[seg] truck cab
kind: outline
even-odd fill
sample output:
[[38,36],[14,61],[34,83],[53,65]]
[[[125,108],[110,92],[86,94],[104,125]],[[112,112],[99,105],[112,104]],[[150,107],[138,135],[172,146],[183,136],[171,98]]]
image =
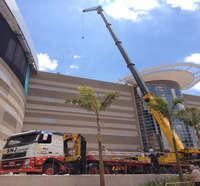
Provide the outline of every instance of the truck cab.
[[83,137],[77,134],[68,134],[45,131],[34,130],[20,133],[12,135],[8,138],[3,150],[2,156],[0,173],[10,173],[8,172],[19,173],[23,172],[30,173],[35,173],[56,174],[62,172],[64,172],[66,168],[66,164],[72,163],[77,161],[83,159],[83,152],[82,148],[83,141]]

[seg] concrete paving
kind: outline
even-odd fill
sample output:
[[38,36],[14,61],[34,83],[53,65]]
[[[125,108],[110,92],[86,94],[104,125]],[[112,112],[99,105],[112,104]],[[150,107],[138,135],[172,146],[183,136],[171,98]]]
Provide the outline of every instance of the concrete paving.
[[[99,176],[97,175],[68,175],[56,176],[52,176],[24,175],[11,175],[7,176],[0,176],[0,186],[99,186]],[[139,186],[143,183],[149,180],[158,179],[166,177],[168,177],[171,175],[156,175],[148,174],[142,175],[137,174],[139,175],[105,175],[106,182],[106,186]]]

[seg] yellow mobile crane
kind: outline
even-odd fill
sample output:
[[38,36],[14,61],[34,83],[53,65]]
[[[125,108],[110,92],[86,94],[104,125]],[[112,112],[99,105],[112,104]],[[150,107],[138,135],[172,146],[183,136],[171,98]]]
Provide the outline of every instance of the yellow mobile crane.
[[[176,145],[176,147],[178,151],[178,156],[182,159],[189,161],[192,159],[192,156],[199,159],[200,152],[199,149],[185,149],[184,145],[174,130],[171,130],[171,126],[169,120],[165,117],[164,117],[162,113],[157,110],[151,109],[149,109],[150,112],[159,125],[166,137],[169,143],[172,147],[173,150],[174,148],[174,142]],[[127,53],[123,47],[121,41],[119,41],[117,37],[113,31],[111,25],[107,20],[103,12],[103,10],[101,6],[85,9],[82,11],[85,12],[96,11],[102,18],[105,24],[115,43],[124,59],[136,82],[141,91],[145,102],[154,101],[154,97],[149,91],[137,70],[136,71],[135,65],[136,64],[132,63]],[[176,158],[176,154],[173,152],[168,152],[170,153],[164,153],[164,154],[160,156],[159,161],[161,163],[167,163],[176,162],[177,156]]]

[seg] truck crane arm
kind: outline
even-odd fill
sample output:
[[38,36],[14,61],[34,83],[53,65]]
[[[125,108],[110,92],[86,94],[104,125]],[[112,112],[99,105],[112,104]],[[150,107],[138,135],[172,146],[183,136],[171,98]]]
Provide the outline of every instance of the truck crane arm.
[[173,133],[174,138],[176,142],[176,146],[178,150],[182,150],[184,149],[184,145],[180,139],[177,134],[174,130],[172,132],[171,129],[170,124],[168,119],[165,117],[158,111],[154,109],[150,109],[150,112],[155,120],[156,120],[159,125],[161,129],[165,135],[170,145],[171,144],[172,146],[173,142],[172,133]]
[[[142,93],[144,100],[147,102],[155,98],[154,97],[151,93],[150,93],[143,80],[141,76],[135,67],[135,64],[131,62],[131,61],[127,53],[122,45],[122,42],[119,40],[118,39],[116,35],[112,29],[111,25],[107,20],[103,12],[103,10],[101,6],[98,6],[96,7],[85,9],[82,11],[85,12],[96,11],[102,18],[105,24],[115,43],[124,59],[136,82]],[[166,137],[172,148],[174,147],[173,142],[173,140],[170,125],[169,120],[165,117],[158,111],[157,110],[149,109],[150,112],[154,118],[158,123]],[[178,136],[175,131],[173,131],[174,135],[174,139],[178,150],[183,150],[184,148],[184,146],[182,142]]]
[[111,25],[107,20],[104,14],[103,15],[103,10],[101,6],[97,6],[97,7],[86,9],[83,10],[83,12],[96,11],[102,18],[105,24],[113,39],[120,52],[124,59],[127,65],[127,66],[131,72],[139,87],[140,88],[143,95],[143,96],[148,94],[148,90],[142,79],[142,78],[137,71],[135,67],[135,64],[131,62],[131,61],[127,53],[122,45],[122,42],[119,40],[118,39],[116,35],[113,31]]

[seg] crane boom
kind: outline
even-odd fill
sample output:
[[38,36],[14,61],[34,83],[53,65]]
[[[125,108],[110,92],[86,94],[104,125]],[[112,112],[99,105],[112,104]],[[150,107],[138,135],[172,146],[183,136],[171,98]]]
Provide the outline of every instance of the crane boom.
[[141,91],[144,97],[148,92],[148,90],[142,78],[137,71],[135,67],[135,64],[131,62],[131,61],[127,53],[123,47],[122,44],[123,43],[119,40],[118,39],[116,35],[113,31],[111,25],[107,20],[104,14],[103,15],[103,10],[101,6],[97,6],[97,7],[86,9],[83,10],[83,12],[96,11],[102,18],[113,39],[115,43],[123,57],[127,65],[127,66],[130,70],[132,74],[133,75],[136,82],[141,90]]
[[160,127],[165,135],[167,139],[170,144],[173,144],[172,132],[174,137],[174,138],[176,142],[176,146],[178,150],[182,150],[184,149],[184,145],[180,139],[177,134],[174,130],[172,131],[170,125],[169,120],[165,117],[158,111],[154,109],[150,109],[150,112],[155,120],[157,121]]
[[[112,29],[111,25],[107,20],[104,14],[103,15],[103,10],[101,6],[98,6],[96,7],[85,9],[82,11],[85,12],[96,11],[102,18],[105,24],[115,43],[124,59],[135,80],[143,95],[144,100],[147,102],[151,99],[153,99],[153,97],[146,86],[141,76],[135,67],[135,64],[131,62],[131,61],[127,53],[123,47],[122,44],[123,43],[119,40],[118,39],[116,35]],[[169,120],[163,116],[160,112],[152,109],[150,109],[150,112],[154,118],[158,123],[166,137],[172,148],[174,147],[173,140],[175,140],[177,148],[177,149],[181,150],[184,149],[184,146],[182,142],[174,130],[173,131],[173,135],[174,139],[172,138],[172,134],[170,126]]]

